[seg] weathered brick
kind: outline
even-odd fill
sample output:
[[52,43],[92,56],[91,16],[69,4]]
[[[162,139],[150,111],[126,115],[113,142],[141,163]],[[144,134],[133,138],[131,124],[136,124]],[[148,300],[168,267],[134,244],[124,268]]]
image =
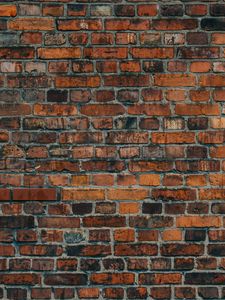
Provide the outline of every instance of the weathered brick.
[[18,18],[13,20],[9,20],[8,24],[8,28],[11,30],[21,30],[19,31],[25,30],[29,30],[27,31],[34,30],[42,30],[46,31],[50,30],[54,30],[54,23],[53,19],[39,18],[32,18],[28,17],[30,18]]

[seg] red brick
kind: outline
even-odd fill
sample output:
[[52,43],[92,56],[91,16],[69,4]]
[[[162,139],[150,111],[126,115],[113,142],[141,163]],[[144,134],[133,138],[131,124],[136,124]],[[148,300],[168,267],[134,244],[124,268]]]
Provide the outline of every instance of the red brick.
[[28,200],[31,201],[37,200],[38,201],[42,200],[43,201],[56,200],[56,191],[55,189],[39,188],[31,189],[14,189],[13,192],[13,200],[28,201]]
[[82,30],[101,30],[102,28],[102,24],[101,20],[91,19],[82,20],[76,19],[78,20],[59,20],[58,23],[58,30],[61,30],[65,31],[69,30],[69,31],[73,30],[77,31]]
[[135,19],[122,19],[116,18],[118,19],[107,19],[105,22],[105,29],[108,30],[115,30],[119,31],[130,30],[149,30],[150,28],[149,20]]
[[181,217],[177,217],[176,222],[177,227],[220,227],[221,225],[221,220],[219,217],[197,216],[183,216]]
[[177,284],[181,283],[181,278],[182,278],[180,273],[166,273],[168,274],[158,273],[154,274],[148,273],[144,273],[146,274],[139,274],[139,283],[142,284],[149,284],[153,285],[164,284]]
[[177,132],[168,132],[166,133],[152,133],[152,142],[154,143],[171,144],[171,143],[182,144],[184,143],[191,144],[195,142],[195,133],[189,132],[181,132],[183,133]]
[[141,16],[156,16],[157,14],[157,5],[153,4],[151,5],[138,5],[138,15]]
[[129,75],[131,76],[123,75],[107,75],[109,76],[104,76],[104,85],[107,86],[119,86],[117,87],[124,86],[122,87],[126,86],[130,87],[135,86],[148,86],[149,84],[149,76],[147,75]]
[[38,51],[38,57],[42,59],[61,59],[76,58],[80,58],[81,56],[81,49],[77,47],[69,47],[65,48],[60,47],[62,48],[39,48]]
[[91,104],[83,106],[82,105],[80,112],[85,115],[90,116],[110,116],[121,115],[125,113],[125,111],[124,107],[118,104],[104,104],[99,105],[95,104]]
[[1,48],[0,51],[0,58],[3,59],[23,59],[34,58],[35,53],[33,47],[11,47],[13,48],[8,47],[6,48]]
[[70,87],[98,87],[100,84],[100,77],[98,76],[66,76],[60,77],[56,77],[55,82],[56,87],[60,88],[65,87],[69,88]]
[[161,59],[169,58],[173,58],[174,54],[174,52],[173,48],[132,48],[130,51],[132,56],[135,58],[156,59],[156,58]]
[[44,218],[40,218],[38,219],[38,223],[39,227],[46,228],[75,228],[80,227],[80,222],[79,218],[67,217],[46,217]]
[[105,199],[105,195],[104,190],[100,189],[63,189],[62,192],[62,200],[103,200]]
[[198,24],[197,20],[195,19],[173,19],[164,19],[160,20],[160,19],[158,20],[153,20],[153,29],[158,30],[172,30],[176,31],[183,30],[189,30],[197,28]]
[[121,273],[117,274],[107,273],[97,273],[95,274],[91,274],[91,283],[94,284],[105,284],[116,285],[133,284],[134,282],[134,274],[130,273]]
[[177,104],[175,108],[175,110],[176,114],[181,115],[219,115],[220,113],[220,107],[216,104]]
[[128,52],[126,48],[104,48],[97,47],[93,48],[85,48],[84,51],[84,57],[90,59],[116,59],[127,58]]
[[196,80],[195,81],[195,76],[192,74],[173,74],[173,76],[169,75],[171,74],[166,74],[160,75],[162,74],[156,74],[155,77],[155,85],[158,86],[166,86],[170,87],[170,86],[174,87],[183,86],[195,86]]

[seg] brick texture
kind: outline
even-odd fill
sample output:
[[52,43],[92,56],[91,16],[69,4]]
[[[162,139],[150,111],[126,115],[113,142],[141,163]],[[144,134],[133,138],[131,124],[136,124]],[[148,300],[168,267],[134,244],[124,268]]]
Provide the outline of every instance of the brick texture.
[[225,2],[221,0],[181,0],[173,1],[139,0],[42,0],[20,1],[0,0],[0,264],[0,300],[71,299],[225,299],[225,106]]

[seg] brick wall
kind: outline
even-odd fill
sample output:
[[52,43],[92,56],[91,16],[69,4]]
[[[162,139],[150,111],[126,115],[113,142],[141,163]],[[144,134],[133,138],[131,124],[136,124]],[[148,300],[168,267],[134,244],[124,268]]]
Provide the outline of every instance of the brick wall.
[[0,298],[20,300],[39,299],[225,299],[225,203],[225,114],[225,60],[225,5],[223,1],[191,0],[175,1],[123,0],[57,0],[5,1],[0,4],[0,145],[1,152],[0,167]]

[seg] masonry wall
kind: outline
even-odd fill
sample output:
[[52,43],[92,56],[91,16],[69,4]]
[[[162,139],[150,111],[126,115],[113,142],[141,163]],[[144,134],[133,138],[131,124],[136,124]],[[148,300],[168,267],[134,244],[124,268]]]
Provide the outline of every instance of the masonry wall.
[[0,4],[0,147],[0,298],[17,300],[46,299],[225,299],[225,232],[224,228],[225,198],[225,107],[225,60],[225,3],[221,1],[153,1],[143,0],[87,1],[55,0],[5,1]]

